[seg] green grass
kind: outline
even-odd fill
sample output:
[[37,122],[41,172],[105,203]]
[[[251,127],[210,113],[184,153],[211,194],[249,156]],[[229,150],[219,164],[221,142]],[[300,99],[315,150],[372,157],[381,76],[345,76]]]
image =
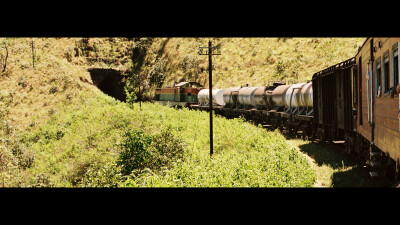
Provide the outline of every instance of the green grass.
[[155,173],[147,173],[139,178],[127,180],[125,184],[129,186],[184,187],[266,187],[308,187],[312,185],[316,176],[305,158],[287,144],[283,136],[276,132],[268,132],[261,128],[256,127],[239,119],[228,120],[217,116],[214,121],[214,154],[210,159],[209,150],[209,134],[208,114],[200,111],[191,111],[187,109],[177,110],[161,106],[157,104],[144,104],[141,111],[137,106],[133,109],[136,111],[135,115],[141,123],[137,126],[149,132],[153,132],[166,127],[177,137],[183,140],[187,146],[184,159],[171,168],[166,169],[162,175]]
[[[20,186],[47,186],[60,187],[83,186],[91,180],[90,185],[97,186],[92,180],[110,178],[111,181],[98,183],[105,186],[152,187],[311,187],[315,180],[315,173],[304,156],[300,155],[296,149],[290,146],[279,132],[270,132],[252,125],[239,119],[230,120],[217,116],[214,121],[214,155],[209,157],[208,114],[200,111],[191,111],[187,109],[178,110],[155,104],[143,103],[141,108],[135,103],[132,109],[128,104],[119,102],[102,94],[93,96],[84,91],[75,103],[58,111],[45,123],[37,127],[34,131],[23,134],[19,141],[21,148],[29,148],[31,152],[35,152],[34,162],[32,166],[22,171],[20,175]],[[179,158],[165,166],[141,169],[139,173],[122,177],[118,175],[117,161],[122,151],[121,145],[124,141],[124,133],[131,130],[142,130],[148,136],[157,137],[164,131],[168,131],[177,140],[181,140],[184,146],[183,157]]]
[[295,146],[301,153],[308,158],[312,167],[316,172],[316,181],[312,187],[390,187],[390,182],[386,179],[381,179],[377,180],[370,177],[368,173],[369,171],[365,166],[365,162],[356,156],[347,154],[344,151],[343,143],[335,143],[331,145],[316,143],[299,139],[294,139],[290,138],[288,141],[291,145]]

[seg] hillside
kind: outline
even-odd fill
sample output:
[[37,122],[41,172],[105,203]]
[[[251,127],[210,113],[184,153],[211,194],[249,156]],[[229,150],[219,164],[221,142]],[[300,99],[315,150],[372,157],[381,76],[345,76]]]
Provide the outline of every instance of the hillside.
[[[284,80],[290,82],[302,82],[310,79],[314,73],[354,56],[359,47],[366,38],[211,38],[212,44],[221,46],[221,55],[213,56],[213,87],[218,88],[224,88],[249,84],[250,86],[267,85],[273,80]],[[149,81],[148,94],[151,98],[155,86],[171,86],[176,81],[195,81],[208,86],[208,56],[198,55],[199,46],[208,46],[208,38],[157,38],[155,39],[147,39],[140,41],[142,48],[146,48],[143,55],[143,61],[136,72]],[[159,82],[150,82],[155,80]]]
[[[189,179],[193,169],[207,178],[207,185],[228,185],[220,179],[224,176],[230,176],[230,186],[311,186],[315,176],[302,157],[290,149],[281,135],[268,132],[245,123],[218,118],[215,123],[221,123],[221,129],[215,131],[224,141],[215,145],[221,154],[216,154],[216,161],[210,161],[205,150],[207,144],[207,124],[202,125],[202,136],[196,136],[193,129],[194,125],[185,121],[177,120],[176,112],[159,106],[142,105],[143,111],[139,109],[139,105],[124,103],[106,95],[95,86],[88,68],[110,68],[122,71],[123,76],[129,78],[133,73],[143,77],[146,82],[146,94],[150,97],[156,85],[169,86],[175,81],[192,80],[207,84],[207,57],[197,55],[198,45],[206,46],[208,39],[203,38],[0,38],[0,142],[1,186],[44,187],[54,186],[59,187],[79,186],[197,186],[202,185],[200,180]],[[223,55],[214,57],[215,68],[214,81],[215,87],[237,86],[246,83],[253,85],[275,79],[297,76],[299,80],[310,78],[314,72],[352,56],[364,39],[325,39],[221,38],[215,38],[212,43],[221,44]],[[142,164],[152,168],[152,173],[145,174],[140,167],[139,179],[125,178],[126,184],[116,174],[127,163],[121,159],[122,145],[129,142],[125,135],[139,127],[143,135],[150,138],[161,137],[161,142],[154,141],[147,151],[165,164]],[[281,183],[271,178],[256,182],[245,181],[252,170],[261,174],[268,170],[259,168],[265,165],[255,157],[266,149],[274,149],[265,156],[278,168],[283,164],[288,164],[294,170],[274,173],[276,177],[284,177],[287,182]],[[157,152],[163,145],[174,146],[180,143],[186,143],[185,153],[180,160],[165,161],[166,156]],[[192,118],[196,115],[206,121],[207,115],[182,111],[179,118]],[[253,129],[254,135],[262,140],[249,139],[240,133],[240,129]],[[245,171],[230,173],[244,164],[246,156],[250,160]],[[231,134],[237,138],[231,143],[226,141],[226,132],[233,132],[234,127],[238,130]],[[236,146],[253,151],[254,155],[248,154],[240,155]],[[186,181],[175,183],[173,175],[187,177]],[[237,157],[233,165],[223,164],[224,159]],[[216,167],[226,172],[215,175],[209,174]],[[266,142],[269,136],[277,145]],[[190,161],[190,157],[200,161]],[[201,170],[202,165],[209,169]]]

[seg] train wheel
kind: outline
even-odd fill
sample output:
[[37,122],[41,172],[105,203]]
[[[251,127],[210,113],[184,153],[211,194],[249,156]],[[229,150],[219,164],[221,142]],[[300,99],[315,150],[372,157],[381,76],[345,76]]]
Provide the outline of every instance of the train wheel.
[[297,139],[298,135],[297,132],[299,131],[298,126],[291,124],[290,123],[291,131],[295,136]]
[[334,138],[334,130],[333,129],[329,129],[329,131],[327,135],[328,136],[326,141],[327,141],[328,144],[332,144],[334,139],[333,136]]
[[316,137],[318,141],[318,142],[322,142],[323,138],[323,134],[321,130],[319,128],[317,131]]
[[279,126],[278,122],[276,118],[272,118],[271,121],[272,128],[274,129],[274,130],[278,128]]
[[304,123],[301,127],[302,132],[302,136],[303,140],[310,140],[308,139],[312,138],[310,133],[313,133],[310,131],[310,127],[311,127],[307,121],[306,123]]
[[349,154],[353,153],[352,152],[352,146],[348,139],[345,141],[345,152]]

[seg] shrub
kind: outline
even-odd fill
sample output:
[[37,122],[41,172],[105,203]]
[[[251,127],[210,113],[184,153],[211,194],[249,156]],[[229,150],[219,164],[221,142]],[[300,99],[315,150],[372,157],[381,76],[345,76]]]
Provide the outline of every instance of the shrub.
[[184,141],[176,137],[171,133],[169,129],[166,129],[159,134],[153,137],[153,141],[149,147],[150,157],[150,162],[151,164],[147,166],[154,170],[158,170],[162,167],[171,167],[173,162],[178,159],[182,159],[185,147]]
[[133,170],[138,169],[143,169],[145,168],[150,157],[150,153],[147,150],[148,146],[151,144],[152,138],[151,136],[145,135],[143,131],[128,131],[123,134],[124,139],[125,138],[124,142],[119,146],[122,150],[117,161],[117,166],[122,166],[121,171],[123,175],[129,175]]
[[172,166],[173,162],[178,159],[182,159],[185,147],[184,141],[174,136],[169,129],[165,129],[159,134],[153,136],[147,135],[141,130],[128,131],[124,133],[125,141],[119,146],[122,150],[117,161],[117,166],[121,166],[121,173],[124,175],[130,175],[132,172],[135,176],[139,174],[145,169],[149,169],[155,172],[159,171],[163,168]]
[[87,187],[118,187],[118,184],[121,180],[120,167],[116,166],[113,162],[112,164],[104,164],[106,165],[95,164],[91,166],[88,168],[82,181],[82,186]]
[[132,89],[132,90],[126,86],[125,85],[124,89],[126,97],[125,102],[129,104],[128,105],[132,108],[133,108],[133,104],[137,99],[137,97],[135,93],[136,91],[136,89]]

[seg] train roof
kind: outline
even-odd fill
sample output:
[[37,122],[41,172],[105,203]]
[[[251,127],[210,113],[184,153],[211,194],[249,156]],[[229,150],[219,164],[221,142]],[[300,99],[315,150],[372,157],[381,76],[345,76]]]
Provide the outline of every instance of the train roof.
[[181,82],[173,86],[175,87],[188,86],[189,83],[191,87],[192,84],[193,85],[201,87],[203,87],[202,85],[196,82]]
[[339,69],[343,69],[353,65],[356,64],[355,57],[353,57],[351,58],[336,64],[332,66],[320,71],[315,73],[312,77],[312,79],[316,79],[315,78],[320,76],[324,76],[331,73],[336,70]]
[[357,56],[366,43],[367,43],[368,39],[372,38],[371,37],[367,37],[364,41],[363,43],[359,48],[356,54],[354,55]]

